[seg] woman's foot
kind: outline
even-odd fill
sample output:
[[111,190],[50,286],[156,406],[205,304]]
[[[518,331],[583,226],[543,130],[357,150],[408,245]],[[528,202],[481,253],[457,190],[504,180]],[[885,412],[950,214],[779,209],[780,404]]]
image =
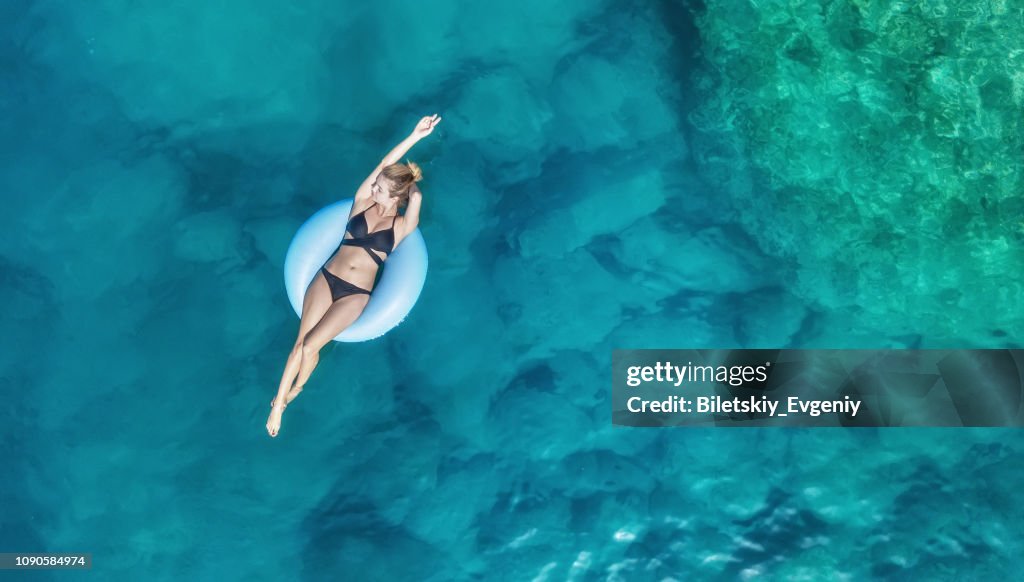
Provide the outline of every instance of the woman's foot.
[[275,400],[272,403],[272,409],[266,425],[268,433],[271,437],[276,437],[279,431],[281,423],[281,416],[287,405]]

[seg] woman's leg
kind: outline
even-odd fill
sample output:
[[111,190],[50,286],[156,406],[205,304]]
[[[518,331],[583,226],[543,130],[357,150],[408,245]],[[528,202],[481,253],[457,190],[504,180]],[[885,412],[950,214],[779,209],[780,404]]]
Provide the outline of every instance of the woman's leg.
[[[301,316],[297,338],[288,357],[280,383],[276,398],[285,398],[288,394],[299,371],[302,353],[301,349],[303,339],[321,319],[331,306],[332,300],[330,289],[322,273],[318,272],[309,285],[304,296]],[[298,392],[293,392],[292,397],[284,402],[288,403]]]
[[310,331],[305,337],[300,348],[301,356],[300,367],[295,383],[295,390],[301,390],[318,363],[320,349],[358,318],[364,309],[369,299],[369,295],[359,293],[340,298],[332,304],[322,318]]

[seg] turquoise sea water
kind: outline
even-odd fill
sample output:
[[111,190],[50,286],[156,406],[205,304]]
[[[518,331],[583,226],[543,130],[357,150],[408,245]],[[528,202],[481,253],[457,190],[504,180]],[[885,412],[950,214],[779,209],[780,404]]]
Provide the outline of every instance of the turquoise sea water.
[[[14,2],[0,4],[0,211],[3,388],[0,552],[92,552],[92,573],[38,572],[24,579],[171,580],[713,580],[1012,579],[1020,566],[1024,441],[1017,430],[627,429],[610,426],[609,376],[612,349],[714,347],[879,348],[1015,348],[1022,322],[1021,111],[1024,89],[1020,11],[1003,2],[646,2],[594,1],[486,3],[172,2]],[[346,196],[423,115],[441,113],[442,125],[408,155],[425,170],[422,228],[432,265],[422,298],[406,322],[378,341],[328,346],[304,393],[287,409],[278,439],[265,434],[268,407],[297,328],[280,273],[290,236],[318,208]]]

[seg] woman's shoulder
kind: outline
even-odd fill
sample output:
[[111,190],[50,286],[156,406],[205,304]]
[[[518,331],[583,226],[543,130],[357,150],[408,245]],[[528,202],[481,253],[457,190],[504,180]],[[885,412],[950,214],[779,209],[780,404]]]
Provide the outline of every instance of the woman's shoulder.
[[369,209],[372,205],[372,199],[363,199],[365,200],[354,199],[347,219],[350,221],[355,217]]

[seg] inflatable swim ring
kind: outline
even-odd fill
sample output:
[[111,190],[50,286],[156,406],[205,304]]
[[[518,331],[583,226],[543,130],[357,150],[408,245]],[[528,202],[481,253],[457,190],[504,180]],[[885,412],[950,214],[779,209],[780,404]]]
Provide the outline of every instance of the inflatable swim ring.
[[[425,242],[418,228],[400,242],[384,263],[383,270],[363,313],[347,328],[335,337],[334,342],[358,342],[377,338],[397,326],[410,313],[420,294],[425,283],[428,263]],[[350,198],[338,201],[319,210],[300,227],[289,246],[284,263],[284,276],[288,298],[296,314],[300,316],[305,291],[321,267],[336,250],[344,234],[354,199]]]

